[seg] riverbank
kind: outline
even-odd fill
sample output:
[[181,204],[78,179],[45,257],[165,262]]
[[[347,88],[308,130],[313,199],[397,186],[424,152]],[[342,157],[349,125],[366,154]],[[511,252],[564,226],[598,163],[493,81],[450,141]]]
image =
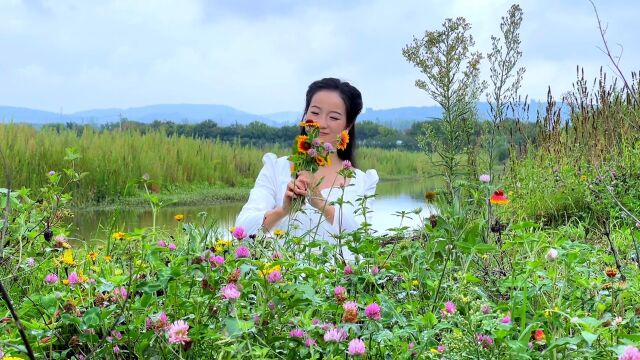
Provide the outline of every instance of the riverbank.
[[[225,203],[244,202],[248,199],[251,187],[245,185],[241,187],[213,187],[206,185],[192,185],[188,186],[174,186],[171,190],[167,190],[153,194],[159,198],[157,199],[167,207],[203,206]],[[146,197],[144,191],[138,191],[132,196],[111,198],[99,203],[90,203],[80,204],[74,207],[77,210],[87,211],[100,210],[112,210],[122,208],[140,208],[149,207],[149,201]],[[380,177],[381,186],[393,185],[398,182],[412,181],[413,182],[422,180],[424,178],[412,176],[391,176]]]

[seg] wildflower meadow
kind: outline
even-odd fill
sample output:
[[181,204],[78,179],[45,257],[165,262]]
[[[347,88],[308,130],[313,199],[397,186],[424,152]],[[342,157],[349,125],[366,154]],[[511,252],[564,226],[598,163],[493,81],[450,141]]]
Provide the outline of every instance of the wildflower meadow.
[[[5,170],[6,186],[0,188],[0,359],[577,359],[640,359],[640,100],[640,81],[636,73],[622,85],[600,77],[594,90],[587,89],[580,74],[574,92],[564,95],[562,105],[549,93],[546,110],[537,118],[535,137],[513,142],[519,119],[516,108],[527,105],[516,96],[523,70],[517,68],[522,10],[514,4],[504,18],[488,59],[491,70],[490,85],[479,78],[481,54],[475,52],[469,24],[463,18],[447,19],[440,30],[426,32],[403,49],[403,55],[423,74],[417,85],[443,107],[442,138],[436,138],[427,124],[418,140],[424,153],[431,158],[430,169],[441,176],[444,186],[433,187],[430,179],[421,179],[425,190],[424,208],[406,209],[393,214],[397,224],[383,232],[374,231],[368,219],[375,197],[363,196],[355,206],[365,219],[356,231],[338,233],[334,239],[316,238],[313,230],[296,237],[289,227],[251,233],[238,226],[228,229],[204,212],[193,217],[177,212],[168,224],[157,222],[157,210],[166,206],[152,189],[157,179],[143,170],[158,163],[140,161],[128,178],[111,179],[108,186],[134,187],[142,192],[154,216],[152,226],[129,230],[118,221],[105,225],[99,238],[87,243],[74,237],[73,197],[93,170],[82,164],[113,165],[101,157],[85,160],[87,154],[67,146],[61,158],[28,171],[36,186],[28,188]],[[214,147],[203,140],[177,138],[180,158],[194,159],[195,169],[209,169],[202,159]],[[203,172],[202,179],[224,172],[228,184],[247,183],[230,158],[216,160],[217,167]],[[510,155],[503,163],[496,160],[496,141],[508,116],[517,125],[501,136]],[[489,121],[479,121],[473,106],[485,89],[492,108]],[[158,144],[170,149],[172,142],[155,133],[144,142],[159,157]],[[131,154],[137,135],[128,134],[114,154]],[[113,148],[107,134],[86,133],[81,139],[92,137],[101,140],[95,149]],[[240,148],[218,144],[229,155],[248,163]],[[384,161],[404,156],[401,152],[387,152]],[[377,150],[367,149],[368,161],[375,162]],[[348,249],[353,257],[341,258],[341,248]],[[17,151],[2,161],[21,159]],[[104,178],[115,176],[111,171],[102,171]],[[352,164],[343,163],[345,175]]]

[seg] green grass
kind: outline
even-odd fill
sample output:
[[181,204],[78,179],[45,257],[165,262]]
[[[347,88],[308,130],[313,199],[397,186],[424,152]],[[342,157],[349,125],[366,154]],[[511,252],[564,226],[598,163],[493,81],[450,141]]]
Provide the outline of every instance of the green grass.
[[[97,131],[87,126],[80,134],[72,130],[57,131],[50,129],[37,130],[31,126],[18,124],[1,124],[0,129],[0,139],[7,139],[0,143],[0,148],[8,161],[12,180],[12,188],[40,188],[46,181],[46,173],[51,170],[60,171],[67,166],[64,162],[65,148],[75,147],[82,157],[76,161],[76,170],[88,173],[78,187],[73,189],[75,205],[109,204],[120,198],[135,197],[139,189],[128,185],[132,180],[139,179],[146,173],[156,184],[154,191],[171,198],[176,189],[193,197],[202,196],[202,191],[215,200],[239,197],[236,188],[251,188],[262,165],[262,155],[267,152],[273,152],[281,156],[288,155],[289,149],[278,146],[262,148],[251,147],[233,143],[166,135],[160,132],[140,133],[134,130],[124,131]],[[363,148],[358,150],[358,166],[362,169],[376,168],[381,178],[425,176],[429,170],[427,156],[421,153]]]

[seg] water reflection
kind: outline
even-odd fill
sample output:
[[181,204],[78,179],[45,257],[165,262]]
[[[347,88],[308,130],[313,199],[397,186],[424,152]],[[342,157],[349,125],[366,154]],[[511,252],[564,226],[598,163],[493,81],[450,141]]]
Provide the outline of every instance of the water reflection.
[[[428,217],[430,211],[424,200],[424,191],[433,189],[420,180],[405,181],[382,181],[378,184],[377,191],[378,195],[371,205],[372,214],[371,221],[374,229],[383,232],[390,228],[400,226],[401,217],[396,214],[401,211],[411,211],[422,207],[423,211],[420,216],[412,214],[404,218],[402,225],[413,227],[420,226],[420,217]],[[128,209],[77,211],[73,223],[74,235],[80,240],[90,241],[96,238],[103,239],[108,236],[113,229],[123,229],[130,231],[139,228],[152,226],[153,216],[150,208],[126,208]],[[224,229],[232,226],[237,215],[241,209],[244,203],[226,203],[211,205],[163,208],[159,212],[157,218],[157,227],[170,231],[180,224],[173,218],[177,214],[184,214],[185,220],[192,222],[201,219],[201,213],[206,214],[207,219],[218,219],[220,227]]]

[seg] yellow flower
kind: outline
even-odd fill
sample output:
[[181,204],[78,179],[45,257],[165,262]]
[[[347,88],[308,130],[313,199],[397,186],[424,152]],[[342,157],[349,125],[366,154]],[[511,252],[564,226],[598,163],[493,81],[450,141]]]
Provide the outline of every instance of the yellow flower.
[[412,282],[412,286],[417,286],[419,285],[419,281],[417,280],[413,280]]
[[11,356],[6,356],[1,360],[23,360],[22,358]]
[[583,175],[579,178],[583,181],[587,181],[588,179],[586,175]]
[[97,257],[97,253],[93,251],[92,251],[87,254],[87,258],[93,261],[95,261]]
[[345,150],[349,141],[349,136],[347,131],[345,130],[344,129],[338,137],[336,146],[338,150]]
[[272,272],[277,270],[277,271],[281,272],[281,267],[280,265],[276,265],[270,268],[271,269],[265,269],[269,267],[270,263],[266,263],[268,264],[265,264],[265,268],[264,271],[259,270],[258,273],[261,277],[267,276],[272,273]]
[[554,312],[550,309],[546,309],[544,312],[544,316],[546,317],[550,317],[552,316],[552,312]]
[[174,219],[178,221],[182,221],[184,219],[184,215],[182,214],[176,214],[174,217]]
[[221,239],[216,242],[216,245],[224,247],[229,247],[233,244],[231,240],[225,240]]
[[67,242],[66,241],[62,243],[62,247],[66,249],[71,249],[71,245]]
[[432,353],[439,354],[439,351],[435,348],[431,348],[430,351]]
[[125,237],[125,233],[121,232],[116,232],[113,234],[113,238],[117,240],[123,240]]
[[285,231],[281,229],[277,229],[274,231],[274,235],[277,236],[283,236],[285,233]]
[[112,257],[108,255],[106,256],[103,257],[103,258],[106,263],[110,263],[112,259]]
[[73,251],[69,249],[68,249],[63,252],[62,261],[63,263],[71,266],[75,265],[75,262],[73,258]]
[[115,270],[114,273],[116,275],[121,275],[123,274],[123,270],[119,268]]
[[63,279],[63,284],[65,285],[69,285],[69,280],[67,279]]

